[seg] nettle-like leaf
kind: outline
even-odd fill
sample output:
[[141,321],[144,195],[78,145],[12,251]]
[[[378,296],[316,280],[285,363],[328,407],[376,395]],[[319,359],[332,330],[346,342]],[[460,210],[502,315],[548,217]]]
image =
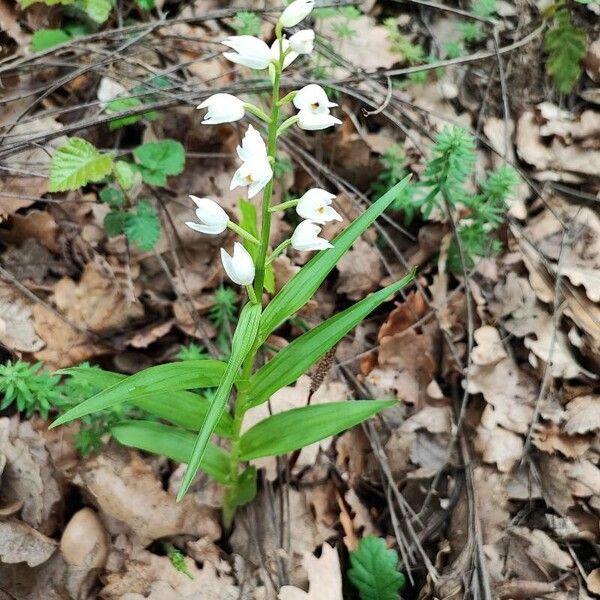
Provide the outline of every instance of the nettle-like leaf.
[[183,172],[185,165],[185,150],[182,144],[174,140],[169,139],[156,142],[150,142],[137,147],[133,152],[134,156],[138,162],[138,166],[144,182],[151,185],[166,185],[168,175],[178,175]]
[[405,576],[397,570],[398,562],[398,555],[395,550],[386,548],[385,541],[381,538],[373,536],[367,536],[360,541],[357,549],[350,554],[351,568],[348,572],[348,578],[359,592],[361,600],[398,600],[398,594],[405,584]]
[[114,174],[121,188],[125,190],[131,190],[137,183],[141,183],[141,176],[129,162],[118,160],[114,162],[113,170]]
[[129,240],[134,243],[143,251],[148,251],[154,248],[160,237],[160,220],[156,210],[148,200],[140,200],[137,205],[134,213],[129,213],[125,216],[123,229]]
[[52,159],[50,169],[50,179],[48,188],[50,192],[57,192],[71,190],[76,190],[91,182],[99,182],[112,171],[113,159],[110,154],[101,154],[92,144],[81,138],[73,137],[57,150]]
[[97,23],[104,23],[108,18],[113,7],[113,4],[111,0],[83,0],[84,10],[91,19]]
[[582,74],[581,63],[586,53],[586,36],[584,31],[574,26],[567,8],[561,8],[554,14],[554,26],[546,32],[544,46],[548,53],[546,68],[559,90],[564,93],[570,93]]
[[71,35],[67,32],[61,29],[42,29],[33,33],[31,40],[31,47],[33,52],[38,52],[49,49],[53,47],[69,41],[71,39]]

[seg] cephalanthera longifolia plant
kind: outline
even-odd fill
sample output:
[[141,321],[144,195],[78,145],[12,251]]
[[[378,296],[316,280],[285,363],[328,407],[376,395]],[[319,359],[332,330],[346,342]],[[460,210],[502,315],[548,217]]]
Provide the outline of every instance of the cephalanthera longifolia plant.
[[[288,38],[282,31],[299,23],[312,11],[313,1],[295,0],[284,10],[276,26],[276,42],[270,47],[258,38],[246,35],[230,37],[222,42],[231,49],[223,54],[228,60],[256,70],[268,70],[273,85],[269,113],[230,94],[215,94],[198,106],[208,111],[203,122],[209,125],[241,120],[249,111],[268,128],[266,144],[259,130],[249,125],[237,151],[241,164],[232,177],[231,188],[247,187],[249,199],[262,192],[261,225],[234,223],[220,206],[209,198],[191,197],[196,206],[197,221],[189,221],[186,225],[203,234],[218,234],[229,228],[241,238],[233,244],[233,254],[221,248],[221,258],[228,278],[246,289],[248,300],[239,313],[227,362],[211,359],[189,360],[152,367],[129,377],[95,370],[87,375],[103,381],[105,389],[56,419],[54,427],[125,401],[173,424],[168,426],[155,421],[124,421],[112,427],[112,435],[124,444],[167,456],[188,465],[177,498],[182,499],[200,468],[225,486],[224,517],[229,526],[236,507],[253,499],[256,488],[256,471],[242,464],[259,457],[283,455],[352,427],[394,402],[362,400],[308,406],[276,414],[256,424],[242,434],[244,415],[249,409],[267,401],[273,393],[295,381],[381,303],[393,297],[412,278],[412,274],[375,293],[298,337],[262,366],[257,366],[257,356],[268,335],[309,301],[340,258],[396,197],[407,180],[398,183],[331,242],[319,237],[324,222],[342,219],[331,205],[334,195],[317,188],[308,190],[301,198],[272,207],[273,171],[279,138],[294,124],[305,130],[322,130],[341,122],[330,113],[333,106],[322,87],[310,85],[281,97],[280,86],[282,72],[298,55],[312,52],[314,32],[302,29]],[[263,309],[262,301],[271,262],[289,246],[302,251],[319,251]],[[294,209],[302,219],[290,239],[270,251],[271,217],[274,211]],[[216,392],[201,397],[185,390],[216,387]],[[214,434],[228,441],[227,449],[210,441]],[[226,409],[235,389],[232,412]]]

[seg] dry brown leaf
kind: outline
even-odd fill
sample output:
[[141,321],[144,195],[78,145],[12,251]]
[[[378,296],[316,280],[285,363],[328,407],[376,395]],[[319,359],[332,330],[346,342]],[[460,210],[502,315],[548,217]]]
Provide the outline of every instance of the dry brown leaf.
[[25,523],[15,519],[10,519],[5,521],[0,520],[0,562],[12,564],[15,563],[26,562],[31,568],[46,562],[54,552],[57,546],[55,541],[40,533]]
[[175,569],[166,556],[158,556],[142,549],[137,549],[125,562],[124,569],[117,573],[109,574],[106,578],[106,584],[100,592],[99,597],[108,600],[200,600],[237,600],[240,596],[240,591],[230,576],[217,573],[215,567],[208,561],[200,570],[192,559],[186,557],[185,562],[192,579]]
[[589,460],[579,460],[568,464],[566,468],[566,480],[569,488],[573,496],[584,498],[600,495],[600,469]]
[[393,335],[401,332],[409,328],[422,318],[426,314],[428,307],[423,295],[418,291],[413,291],[408,294],[406,301],[399,304],[388,316],[386,320],[382,325],[378,334],[378,340],[381,341],[384,337]]
[[36,210],[30,210],[24,215],[16,213],[10,219],[11,229],[3,233],[3,239],[12,244],[19,244],[29,238],[34,238],[41,242],[47,249],[54,253],[58,253],[60,249],[57,238],[58,227],[52,215],[48,211]]
[[64,559],[69,565],[86,568],[104,568],[108,556],[110,539],[105,529],[97,515],[92,509],[85,507],[76,512],[65,527],[60,542],[60,550]]
[[359,238],[352,247],[337,263],[337,268],[340,274],[337,289],[339,293],[346,294],[350,300],[359,300],[363,298],[369,293],[379,288],[383,273],[383,268],[379,251],[375,246]]
[[495,327],[489,326],[483,326],[474,331],[474,339],[476,346],[470,354],[474,365],[489,365],[494,364],[508,356],[504,348],[498,331]]
[[278,595],[279,600],[324,600],[343,600],[342,589],[342,581],[338,553],[334,547],[324,544],[321,555],[318,559],[311,553],[306,553],[302,563],[308,575],[310,589],[306,592],[294,586],[284,585]]
[[[568,569],[573,566],[573,561],[568,552],[561,550],[558,544],[544,532],[538,529],[529,529],[525,527],[514,527],[509,530],[512,540],[518,540],[517,548],[510,548],[515,550],[518,549],[524,552],[529,559],[527,567],[533,570],[542,569],[542,574],[547,569],[553,572]],[[514,563],[518,560],[518,556],[513,556]]]
[[524,443],[521,436],[513,432],[498,426],[494,417],[493,410],[488,406],[484,411],[480,425],[477,428],[477,437],[475,441],[475,447],[481,453],[483,461],[491,464],[495,463],[501,472],[508,472],[521,458],[524,447]]
[[582,434],[594,431],[600,428],[600,395],[585,395],[574,399],[566,406],[564,430],[567,434]]
[[503,536],[506,526],[510,520],[510,514],[508,508],[508,497],[505,485],[507,478],[488,466],[478,466],[473,471],[473,483],[484,544],[493,544]]
[[129,461],[123,452],[106,452],[101,455],[84,463],[74,481],[89,493],[104,513],[126,524],[145,545],[158,538],[183,533],[217,539],[221,534],[215,511],[204,506],[199,505],[192,496],[186,496],[182,502],[177,503],[174,496],[164,490],[160,481],[145,462],[135,453],[131,453]]
[[590,447],[592,443],[590,437],[580,436],[571,436],[563,432],[558,425],[550,423],[538,423],[534,429],[532,437],[533,444],[539,449],[544,452],[552,453],[557,451],[569,458],[575,458],[582,457]]
[[586,584],[588,591],[592,592],[592,593],[600,595],[600,568],[598,568],[593,570],[587,575],[586,580]]
[[55,478],[52,462],[41,435],[33,430],[29,421],[19,423],[15,420],[11,421],[3,417],[0,421],[0,455],[5,457],[6,462],[2,475],[1,495],[6,502],[19,501],[23,503],[21,519],[43,533],[49,534],[54,531],[57,515],[62,499],[62,495],[58,482]]
[[36,333],[33,322],[32,304],[12,288],[6,285],[0,285],[0,343],[7,348],[17,352],[36,352],[44,348],[44,342]]

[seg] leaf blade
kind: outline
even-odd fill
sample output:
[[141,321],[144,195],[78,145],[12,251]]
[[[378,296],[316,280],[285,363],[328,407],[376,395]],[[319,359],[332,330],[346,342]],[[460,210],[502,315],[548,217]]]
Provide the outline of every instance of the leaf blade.
[[407,275],[401,280],[369,296],[302,335],[280,351],[274,358],[265,365],[251,378],[249,392],[250,406],[255,406],[266,400],[279,389],[293,382],[341,339],[367,315],[390,296],[398,291],[413,279],[414,271]]
[[224,362],[213,360],[201,360],[197,361],[185,361],[154,366],[139,372],[120,381],[69,410],[55,420],[50,427],[54,427],[64,424],[78,418],[109,408],[126,400],[130,402],[153,393],[169,393],[180,390],[217,386],[225,372],[226,366]]
[[237,327],[233,336],[231,354],[227,367],[208,412],[204,423],[197,437],[188,462],[177,497],[178,502],[182,499],[189,488],[201,463],[205,451],[220,416],[224,410],[240,367],[253,346],[258,330],[262,308],[260,304],[249,304],[245,305],[241,312]]
[[394,200],[397,196],[409,183],[410,176],[407,176],[388,191],[374,203],[333,241],[333,248],[317,254],[285,285],[264,310],[260,327],[259,338],[262,343],[274,329],[305,304],[314,294],[329,273],[354,242]]
[[249,460],[266,456],[275,456],[285,454],[339,433],[354,426],[385,408],[396,404],[396,400],[384,401],[357,400],[353,401],[326,403],[301,407],[273,415],[255,425],[243,434],[240,440],[241,460]]
[[[191,432],[150,421],[133,420],[119,422],[111,427],[111,434],[122,444],[169,458],[183,464],[189,456],[194,445],[195,437]],[[213,444],[209,444],[203,458],[200,468],[221,483],[227,483],[229,471],[229,462],[227,453],[219,447]]]

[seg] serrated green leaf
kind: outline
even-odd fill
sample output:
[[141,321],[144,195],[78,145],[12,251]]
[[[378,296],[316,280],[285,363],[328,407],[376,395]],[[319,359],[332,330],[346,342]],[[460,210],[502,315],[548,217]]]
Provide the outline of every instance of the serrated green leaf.
[[340,259],[356,240],[394,200],[402,190],[409,183],[410,175],[393,187],[374,203],[347,228],[333,240],[333,248],[318,253],[285,285],[264,310],[260,326],[259,339],[262,344],[272,331],[288,318],[298,311],[314,294],[324,280]]
[[112,170],[113,159],[110,154],[101,154],[92,144],[81,138],[73,137],[57,150],[52,159],[50,169],[50,180],[48,188],[50,192],[55,192],[71,190],[76,190],[91,182],[98,182],[108,175]]
[[127,213],[124,223],[124,231],[130,241],[134,243],[143,251],[149,251],[155,246],[160,237],[160,220],[155,209],[149,201],[142,200],[137,204],[135,213]]
[[[159,389],[155,392],[151,391],[140,397],[135,395],[131,399],[127,397],[124,401],[148,413],[185,429],[196,432],[200,430],[206,416],[210,403],[209,399],[191,392],[170,389],[168,394]],[[127,376],[122,374],[106,371],[99,368],[71,367],[60,371],[61,374],[71,375],[97,388],[107,388],[125,380]],[[216,427],[215,432],[222,437],[227,438],[231,437],[233,420],[229,413],[224,412]],[[192,370],[196,369],[201,360],[195,360],[192,364]]]
[[354,401],[326,403],[298,408],[276,414],[261,421],[243,434],[240,441],[241,456],[242,460],[250,460],[262,457],[282,455],[337,434],[358,424],[384,409],[396,404],[395,400],[385,401],[358,400]]
[[373,536],[368,536],[360,540],[357,550],[350,553],[351,568],[348,572],[348,577],[352,584],[358,589],[361,600],[398,600],[399,591],[405,586],[405,576],[397,570],[398,560],[398,554],[394,549],[387,549],[384,539]]
[[414,271],[399,281],[371,295],[338,314],[332,317],[296,339],[287,346],[278,352],[278,354],[251,377],[249,391],[249,405],[255,406],[267,400],[274,393],[283,387],[293,382],[305,372],[308,368],[328,351],[380,304],[396,293],[411,281],[414,277]]
[[125,199],[125,197],[122,191],[116,188],[112,187],[104,187],[99,193],[99,197],[101,201],[113,207],[123,206]]
[[[187,431],[150,421],[136,420],[119,422],[110,428],[113,436],[119,443],[169,458],[183,464],[188,458],[194,445],[195,435]],[[200,464],[200,468],[219,482],[226,485],[229,473],[229,461],[228,454],[221,448],[209,442]]]
[[244,360],[254,344],[260,320],[261,310],[260,304],[246,304],[240,314],[239,320],[233,338],[230,358],[224,375],[220,383],[202,428],[199,433],[188,463],[177,497],[178,501],[182,499],[192,482],[198,469],[207,445],[215,429],[215,425],[226,407],[235,379]]
[[156,394],[162,393],[167,396],[173,392],[198,388],[215,387],[221,382],[226,370],[226,364],[216,360],[202,360],[200,361],[185,361],[154,366],[130,376],[95,395],[69,410],[55,420],[51,427],[55,427],[69,422],[73,420],[111,407],[123,402],[136,402],[141,398]]
[[[142,106],[144,105],[139,98],[118,98],[113,100],[106,105],[106,109],[107,113],[115,113],[129,110],[130,109]],[[112,130],[136,123],[142,119],[142,114],[134,114],[115,119],[109,123],[109,128]]]
[[88,16],[94,21],[98,23],[104,23],[108,18],[113,7],[113,4],[111,0],[84,0],[84,9]]
[[67,32],[61,29],[42,29],[33,33],[31,40],[31,47],[33,52],[39,52],[53,47],[69,41],[71,37]]
[[133,153],[137,161],[144,182],[151,185],[166,185],[166,175],[178,175],[183,172],[185,164],[185,150],[182,144],[174,140],[167,139],[157,142],[150,142],[142,145],[135,149]]

